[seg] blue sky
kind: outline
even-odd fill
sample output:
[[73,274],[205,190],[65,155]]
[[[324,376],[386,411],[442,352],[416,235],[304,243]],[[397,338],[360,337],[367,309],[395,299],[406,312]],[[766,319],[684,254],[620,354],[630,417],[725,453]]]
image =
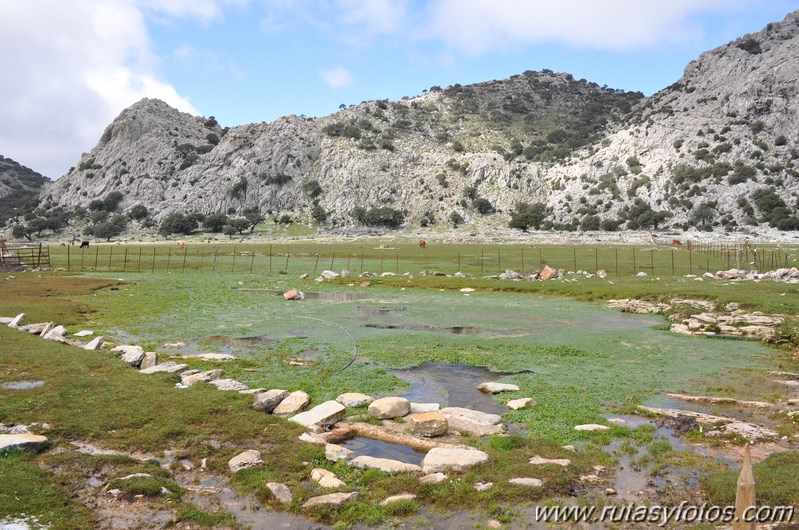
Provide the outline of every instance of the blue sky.
[[653,93],[679,79],[686,64],[707,50],[782,19],[799,6],[799,0],[563,0],[557,2],[530,0],[196,0],[31,0],[0,3],[0,47],[19,51],[0,55],[0,153],[56,179],[95,145],[103,129],[123,109],[143,97],[157,97],[185,111],[216,117],[224,127],[274,119],[285,114],[325,115],[335,112],[340,104],[416,95],[434,85],[465,84],[503,78],[526,71],[549,68],[615,88]]

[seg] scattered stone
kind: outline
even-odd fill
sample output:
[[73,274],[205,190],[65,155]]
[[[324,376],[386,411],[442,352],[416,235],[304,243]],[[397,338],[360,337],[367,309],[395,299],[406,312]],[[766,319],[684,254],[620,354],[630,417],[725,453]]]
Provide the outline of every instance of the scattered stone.
[[360,468],[371,468],[380,470],[387,473],[408,472],[421,472],[422,468],[417,465],[401,462],[397,460],[373,457],[361,455],[353,458],[348,461],[349,465]]
[[52,330],[55,326],[53,322],[47,322],[40,332],[39,335],[43,337],[48,334],[50,330]]
[[449,426],[445,417],[440,412],[430,412],[426,413],[421,413],[410,415],[407,419],[411,433],[417,436],[432,437],[444,435],[448,432]]
[[284,300],[302,300],[305,298],[304,293],[295,289],[291,289],[283,294]]
[[777,438],[779,434],[772,430],[759,426],[743,422],[735,421],[714,428],[707,432],[707,436],[715,436],[738,435],[753,443],[763,440],[768,440]]
[[271,413],[289,394],[288,390],[279,389],[270,389],[268,391],[256,394],[254,399],[253,408],[256,410]]
[[7,325],[7,327],[16,328],[22,326],[26,315],[25,313],[20,313],[10,321]]
[[427,484],[436,484],[444,481],[447,479],[447,475],[441,472],[437,472],[422,476],[419,480],[420,483]]
[[533,456],[528,462],[533,465],[549,465],[547,464],[555,465],[559,465],[565,467],[570,465],[571,461],[568,459],[550,459],[544,458],[538,455]]
[[170,356],[170,358],[177,359],[196,359],[206,361],[219,362],[236,360],[235,356],[229,354],[215,353],[205,353],[203,354],[181,355],[176,355]]
[[360,393],[346,393],[339,395],[335,400],[348,408],[358,407],[368,405],[374,401],[373,397]]
[[607,277],[607,273],[605,270],[601,269],[597,271],[596,270],[596,274],[599,278],[604,279]]
[[724,404],[750,406],[760,408],[773,408],[775,404],[759,401],[747,401],[724,397],[698,396],[676,393],[666,393],[667,396],[689,402],[698,402],[714,404]]
[[609,488],[611,487],[604,489],[604,494],[608,496],[613,496],[617,494],[617,491],[613,488]]
[[8,450],[15,449],[21,450],[34,453],[39,451],[48,445],[48,439],[44,436],[29,434],[0,434],[0,453]]
[[409,493],[405,493],[403,494],[399,494],[388,497],[379,503],[382,506],[386,506],[394,502],[407,501],[415,500],[417,495]]
[[145,352],[145,355],[141,362],[139,368],[142,369],[150,368],[157,365],[157,352]]
[[60,325],[58,325],[49,330],[43,337],[43,338],[47,340],[51,340],[59,342],[66,342],[65,338],[68,333],[67,329]]
[[558,275],[558,271],[548,266],[545,266],[538,274],[538,279],[546,281],[553,278]]
[[188,364],[180,364],[170,361],[143,369],[139,373],[150,374],[161,372],[176,374],[180,374],[188,369]]
[[479,492],[487,491],[488,490],[494,486],[494,482],[478,482],[474,484],[474,488]]
[[247,450],[232,458],[228,463],[231,472],[235,473],[243,469],[252,467],[264,464],[264,461],[262,460],[260,451],[254,450]]
[[530,487],[540,487],[544,484],[540,479],[532,478],[513,478],[508,481],[511,484]]
[[639,405],[638,408],[651,414],[675,418],[692,418],[700,423],[713,425],[719,423],[730,423],[736,421],[731,418],[721,417],[687,410],[650,407]]
[[325,446],[326,444],[325,440],[322,439],[311,433],[302,433],[298,438],[299,440],[304,442],[309,443],[320,446]]
[[596,424],[584,424],[580,425],[574,426],[574,430],[579,431],[600,431],[609,430],[608,426]]
[[386,397],[374,401],[369,405],[367,413],[371,416],[378,419],[387,419],[405,416],[410,412],[410,404],[407,399],[399,397]]
[[281,504],[285,505],[290,504],[293,500],[293,496],[289,488],[285,485],[281,483],[271,482],[266,484],[266,486],[277,500]]
[[331,400],[323,403],[305,412],[299,414],[290,418],[290,421],[301,424],[310,429],[315,429],[327,427],[334,424],[342,419],[346,413],[346,407],[335,401]]
[[574,445],[568,444],[570,445],[566,445],[562,446],[563,449],[568,450],[574,452],[576,452],[576,449]]
[[412,414],[431,412],[435,412],[440,410],[440,404],[436,403],[420,403],[410,402],[410,408],[409,413]]
[[100,350],[104,342],[104,336],[98,336],[93,339],[82,348],[88,350]]
[[169,348],[181,348],[187,346],[187,343],[183,341],[176,341],[174,342],[169,342],[164,344],[164,347]]
[[313,506],[327,504],[334,505],[338,505],[355,498],[359,495],[359,492],[351,492],[347,493],[343,492],[339,492],[310,498],[303,503],[302,508],[308,508]]
[[121,345],[112,349],[111,351],[121,353],[120,359],[134,367],[139,367],[145,356],[145,352],[140,346],[130,345]]
[[216,386],[218,390],[225,391],[239,391],[248,389],[247,385],[239,381],[232,379],[217,379],[209,381],[209,384]]
[[357,434],[348,426],[340,426],[320,434],[318,437],[327,443],[338,444],[352,438]]
[[636,277],[646,277],[649,275],[646,272],[642,271],[641,271],[636,274]]
[[466,287],[460,289],[460,292],[468,293],[475,292],[475,290],[474,288]]
[[310,397],[306,392],[299,390],[291,393],[287,396],[273,409],[272,413],[276,415],[290,415],[300,413],[310,402]]
[[311,276],[307,273],[303,273],[299,278],[301,280],[308,280],[310,277]]
[[0,317],[0,325],[3,325],[8,326],[8,325],[13,319],[13,317]]
[[41,333],[48,325],[48,324],[52,325],[52,323],[38,323],[30,324],[26,326],[23,326],[16,328],[22,330],[24,327],[24,330],[31,334],[37,335],[41,335]]
[[347,448],[340,445],[334,444],[325,444],[325,456],[327,460],[335,462],[344,460],[345,461],[352,459],[354,457],[355,453]]
[[535,402],[533,398],[521,398],[509,401],[506,405],[509,409],[518,410],[534,406]]
[[523,279],[523,275],[513,270],[507,269],[503,273],[499,274],[499,279],[506,280],[519,280]]
[[517,391],[520,389],[517,385],[501,383],[493,382],[485,382],[478,385],[477,388],[480,391],[486,393],[494,394],[506,391]]
[[206,383],[220,378],[223,372],[217,369],[189,374],[186,372],[181,375],[181,383],[186,386],[191,386],[197,383]]
[[326,280],[332,280],[337,278],[341,275],[331,270],[323,270],[321,273],[321,277],[325,279]]
[[318,483],[322,487],[328,489],[337,488],[346,486],[346,483],[341,480],[331,471],[321,468],[316,468],[311,471],[311,479]]
[[95,333],[94,332],[89,330],[82,330],[73,334],[74,337],[80,337],[91,336]]
[[448,471],[455,472],[464,472],[476,465],[484,463],[488,461],[488,455],[484,452],[473,448],[459,447],[446,448],[442,447],[438,447],[430,450],[424,458],[422,462],[422,469],[425,474]]
[[502,434],[506,430],[499,415],[481,412],[459,407],[447,407],[439,411],[447,420],[450,430],[461,432],[465,432],[480,436],[495,434]]

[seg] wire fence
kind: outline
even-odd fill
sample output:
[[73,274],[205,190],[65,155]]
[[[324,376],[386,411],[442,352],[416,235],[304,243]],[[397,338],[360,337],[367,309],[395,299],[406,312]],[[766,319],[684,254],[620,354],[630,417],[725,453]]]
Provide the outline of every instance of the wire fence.
[[283,274],[316,276],[324,270],[340,271],[346,269],[353,275],[393,273],[461,274],[477,276],[497,275],[509,269],[527,275],[540,271],[545,265],[558,270],[594,272],[604,270],[608,275],[620,277],[644,272],[650,275],[680,276],[691,274],[697,275],[733,268],[762,271],[797,266],[797,248],[757,248],[749,244],[697,243],[675,246],[662,245],[636,246],[544,245],[538,247],[498,245],[427,245],[426,249],[408,245],[369,247],[352,244],[273,244],[215,245],[198,243],[180,248],[170,245],[116,244],[96,245],[88,248],[53,246],[48,249],[52,267],[74,272],[179,272],[202,271],[224,274],[249,273],[269,276]]

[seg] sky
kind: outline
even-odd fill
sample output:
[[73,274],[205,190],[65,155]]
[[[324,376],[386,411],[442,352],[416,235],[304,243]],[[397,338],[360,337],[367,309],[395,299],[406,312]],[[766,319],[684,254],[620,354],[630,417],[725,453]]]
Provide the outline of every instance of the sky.
[[181,110],[203,116],[215,116],[223,127],[272,120],[284,115],[324,116],[336,112],[341,104],[418,95],[431,87],[503,79],[528,70],[550,69],[618,89],[642,92],[648,96],[678,80],[687,64],[707,50],[778,21],[799,7],[798,0],[418,0],[0,0],[0,154],[56,180],[95,146],[106,126],[124,109],[144,97],[158,98]]

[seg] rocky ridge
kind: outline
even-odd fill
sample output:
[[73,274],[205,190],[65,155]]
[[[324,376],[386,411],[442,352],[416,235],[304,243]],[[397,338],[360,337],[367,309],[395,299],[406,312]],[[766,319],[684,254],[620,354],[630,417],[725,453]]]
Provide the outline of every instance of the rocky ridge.
[[[270,123],[257,123],[222,129],[216,121],[181,113],[160,101],[145,99],[122,112],[106,130],[97,146],[68,173],[41,193],[55,205],[83,206],[115,189],[124,192],[123,209],[145,203],[158,220],[177,210],[240,215],[250,208],[307,219],[316,203],[327,211],[332,226],[351,225],[353,209],[388,206],[405,211],[407,223],[447,223],[454,212],[479,226],[504,225],[518,202],[541,202],[547,206],[547,222],[558,227],[591,229],[625,227],[704,226],[745,227],[766,220],[770,212],[752,197],[757,190],[773,191],[785,204],[783,229],[799,228],[799,220],[791,211],[799,196],[799,110],[796,81],[799,70],[799,11],[778,23],[707,52],[688,65],[680,81],[650,97],[609,89],[559,72],[526,72],[508,79],[465,86],[433,87],[421,96],[391,102],[383,100],[360,103],[323,118],[287,116]],[[478,211],[476,198],[487,199],[495,213]]]

